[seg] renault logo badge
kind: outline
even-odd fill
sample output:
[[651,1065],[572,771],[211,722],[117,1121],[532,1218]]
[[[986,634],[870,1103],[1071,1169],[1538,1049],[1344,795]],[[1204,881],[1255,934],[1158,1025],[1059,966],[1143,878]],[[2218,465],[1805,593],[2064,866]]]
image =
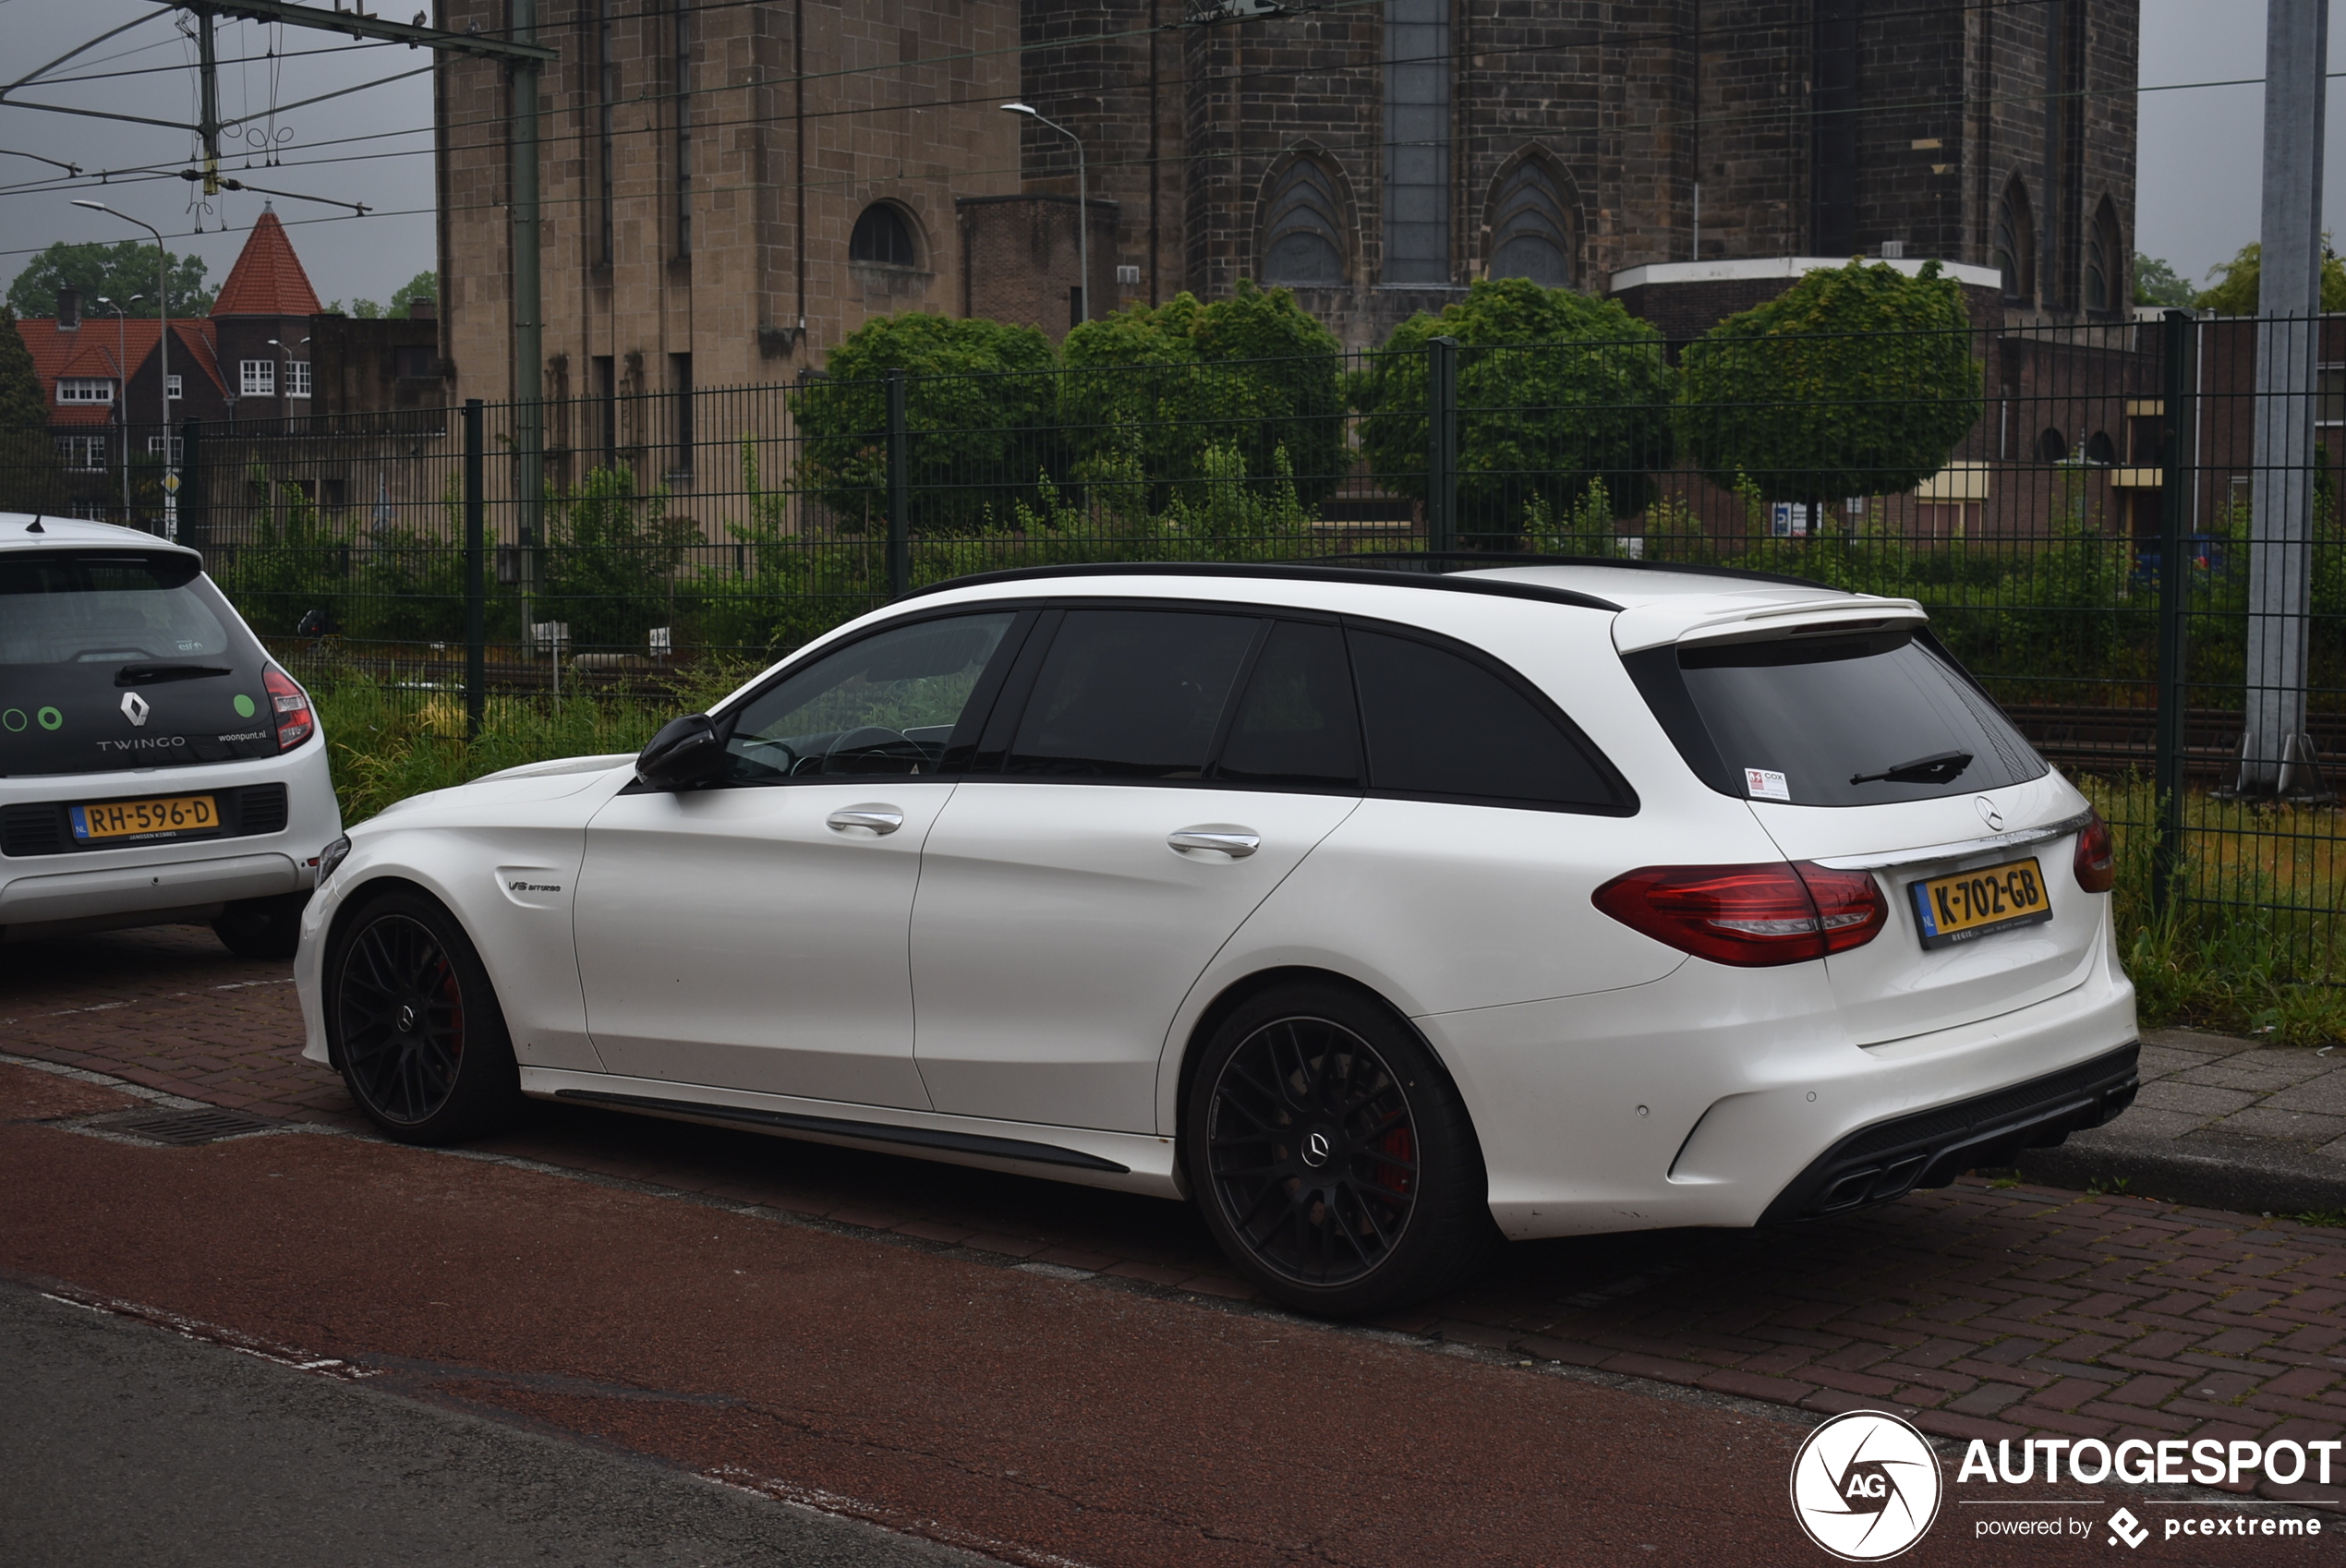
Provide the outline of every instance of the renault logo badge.
[[139,693],[132,691],[125,694],[120,705],[121,712],[134,727],[143,727],[151,711],[150,704]]

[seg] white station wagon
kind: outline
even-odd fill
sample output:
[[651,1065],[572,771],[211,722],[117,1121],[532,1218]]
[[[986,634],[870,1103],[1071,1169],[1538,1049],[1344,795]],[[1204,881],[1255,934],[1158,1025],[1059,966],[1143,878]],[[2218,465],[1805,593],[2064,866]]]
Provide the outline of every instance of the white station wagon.
[[966,578],[909,597],[809,645],[706,714],[671,722],[638,758],[592,757],[519,768],[399,803],[330,852],[296,959],[308,1046],[391,1137],[433,1142],[474,1135],[526,1093],[1196,1201],[1229,1257],[1276,1298],[1320,1313],[1379,1310],[1453,1285],[1498,1240],[1664,1226],[1752,1226],[1836,1214],[1951,1179],[2115,1116],[2137,1088],[2134,997],[2112,941],[2109,832],[1931,637],[1919,606],[1747,573],[1612,563],[1419,574],[1316,567],[1098,566]]

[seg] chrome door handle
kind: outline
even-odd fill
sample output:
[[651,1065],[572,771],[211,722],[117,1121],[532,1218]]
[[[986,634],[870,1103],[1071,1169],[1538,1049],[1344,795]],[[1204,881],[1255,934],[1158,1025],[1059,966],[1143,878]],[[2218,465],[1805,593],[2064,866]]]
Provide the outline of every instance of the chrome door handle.
[[834,811],[826,819],[828,827],[844,834],[867,834],[877,837],[893,833],[902,826],[905,816],[900,808],[882,803],[868,803],[850,806]]
[[1178,852],[1201,851],[1218,852],[1233,860],[1252,856],[1261,846],[1261,835],[1250,828],[1234,825],[1208,824],[1186,827],[1168,834],[1167,844]]

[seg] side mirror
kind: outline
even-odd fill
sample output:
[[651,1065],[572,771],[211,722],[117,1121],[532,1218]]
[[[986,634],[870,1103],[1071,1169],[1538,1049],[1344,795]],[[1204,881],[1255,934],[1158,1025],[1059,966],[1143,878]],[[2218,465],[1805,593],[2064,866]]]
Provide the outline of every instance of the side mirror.
[[695,714],[677,718],[665,725],[640,753],[636,764],[636,778],[647,787],[666,790],[683,790],[712,781],[723,771],[727,755],[715,722],[706,714]]

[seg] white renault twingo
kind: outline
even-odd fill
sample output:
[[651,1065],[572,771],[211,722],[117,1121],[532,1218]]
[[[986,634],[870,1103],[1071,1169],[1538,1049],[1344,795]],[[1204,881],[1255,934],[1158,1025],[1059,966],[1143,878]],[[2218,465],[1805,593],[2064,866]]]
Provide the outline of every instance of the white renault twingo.
[[199,552],[125,527],[78,520],[0,513],[0,939],[12,943],[138,925],[207,921],[232,950],[255,959],[292,957],[320,850],[342,831],[324,744],[308,694],[277,664],[203,573]]
[[2112,941],[2107,829],[1930,638],[1919,606],[1747,574],[1593,563],[1425,576],[1317,567],[1106,567],[1004,573],[942,585],[840,628],[633,757],[593,757],[516,769],[405,802],[355,829],[329,858],[296,962],[311,1059],[333,1064],[385,1132],[422,1142],[470,1136],[526,1093],[1195,1200],[1230,1257],[1273,1297],[1316,1312],[1385,1309],[1454,1283],[1496,1237],[1798,1221],[1885,1200],[2110,1119],[2136,1089],[2134,1000]]

